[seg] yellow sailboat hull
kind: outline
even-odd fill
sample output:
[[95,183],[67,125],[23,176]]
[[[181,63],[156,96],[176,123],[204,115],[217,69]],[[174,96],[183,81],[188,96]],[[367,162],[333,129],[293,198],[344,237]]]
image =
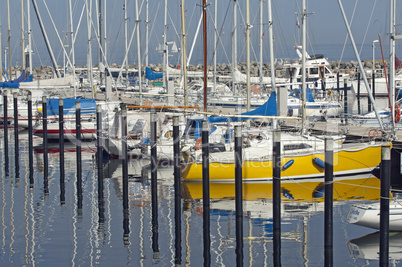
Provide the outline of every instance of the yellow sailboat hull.
[[[369,173],[381,162],[381,145],[369,145],[365,147],[353,148],[334,152],[334,165],[333,172],[336,177],[355,175]],[[303,179],[324,177],[324,168],[317,163],[317,159],[324,161],[325,157],[324,152],[293,156],[286,156],[280,159],[282,167],[288,163],[293,162],[287,169],[281,168],[281,179]],[[272,158],[265,160],[247,160],[243,161],[242,172],[242,181],[255,182],[267,180],[272,180],[272,171],[273,173]],[[235,176],[235,166],[234,162],[211,162],[209,165],[209,178],[211,182],[234,182]],[[202,182],[202,163],[187,163],[182,170],[182,176],[185,181]]]

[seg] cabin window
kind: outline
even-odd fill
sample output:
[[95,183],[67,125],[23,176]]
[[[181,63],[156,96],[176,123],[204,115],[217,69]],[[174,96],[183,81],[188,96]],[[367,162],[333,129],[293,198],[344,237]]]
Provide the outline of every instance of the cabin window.
[[292,144],[284,145],[283,150],[286,151],[302,149],[309,148],[313,147],[305,143],[301,143],[299,144]]
[[310,74],[318,74],[318,68],[311,68],[310,70]]

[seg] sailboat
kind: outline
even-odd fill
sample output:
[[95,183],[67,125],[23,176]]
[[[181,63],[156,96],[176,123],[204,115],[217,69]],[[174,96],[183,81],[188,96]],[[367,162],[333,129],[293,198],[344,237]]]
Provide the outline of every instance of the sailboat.
[[[281,135],[281,179],[295,179],[324,178],[324,136],[320,137],[307,135],[304,126],[306,115],[303,109],[303,125],[302,134],[296,135],[288,133]],[[333,171],[334,177],[340,177],[354,175],[369,174],[381,162],[381,146],[385,143],[379,143],[343,144],[343,136],[334,136],[334,162]],[[257,144],[248,143],[243,149],[242,170],[242,177],[244,182],[251,182],[268,181],[273,179],[273,162],[271,130],[269,129],[265,131],[266,140],[257,140]],[[226,152],[211,153],[209,161],[209,178],[211,182],[226,182],[233,183],[235,180],[235,156],[233,151],[224,151]],[[185,181],[189,181],[198,182],[202,181],[203,173],[202,163],[198,157],[188,157],[189,160],[182,165],[182,176]],[[306,92],[305,73],[305,53],[303,51],[302,70],[303,107],[305,107]],[[305,34],[303,34],[303,50],[306,50]]]

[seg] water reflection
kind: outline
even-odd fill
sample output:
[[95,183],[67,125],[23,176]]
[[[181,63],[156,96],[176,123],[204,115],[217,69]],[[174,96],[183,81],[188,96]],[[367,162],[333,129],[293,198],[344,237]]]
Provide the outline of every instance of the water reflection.
[[[103,195],[100,191],[95,156],[96,147],[91,144],[83,144],[82,160],[83,164],[83,205],[81,215],[76,208],[76,157],[74,144],[65,143],[65,204],[60,206],[59,161],[58,144],[49,143],[49,196],[45,198],[42,186],[31,188],[28,176],[20,180],[20,186],[16,187],[14,179],[6,178],[4,167],[0,172],[2,176],[0,194],[1,208],[0,233],[3,233],[0,244],[4,256],[0,260],[0,265],[7,265],[11,261],[18,265],[94,265],[171,266],[175,264],[175,252],[182,250],[182,266],[198,266],[203,262],[202,185],[195,183],[182,184],[181,204],[182,208],[181,219],[176,223],[175,218],[173,174],[173,167],[159,166],[158,171],[157,205],[158,211],[158,248],[159,254],[155,255],[153,246],[152,201],[148,160],[129,160],[128,165],[129,180],[128,211],[122,209],[122,168],[120,160],[103,161]],[[282,183],[282,263],[287,266],[318,265],[322,264],[323,224],[323,180],[304,180],[300,181],[287,181]],[[244,263],[249,266],[271,266],[273,261],[272,252],[272,183],[244,184],[243,194],[244,200]],[[221,266],[235,266],[235,222],[234,185],[212,183],[210,187],[211,203],[211,262]],[[334,264],[340,266],[347,265],[351,259],[345,247],[352,234],[363,235],[368,230],[355,231],[356,227],[345,223],[349,202],[342,200],[367,201],[379,199],[379,179],[360,177],[353,179],[335,180],[334,197],[335,225],[340,227],[334,247],[342,249]],[[35,166],[34,179],[43,181],[43,158],[39,141],[35,153]],[[177,223],[181,224],[181,246],[175,247],[175,232],[173,228]],[[28,166],[21,162],[21,174],[30,172]],[[21,160],[26,157],[26,150],[22,150]],[[4,163],[4,157],[0,152],[0,160]]]
[[[379,260],[379,248],[380,234],[377,230],[376,232],[354,239],[348,241],[347,245],[351,259]],[[389,232],[389,258],[391,263],[396,263],[395,260],[402,260],[402,232]]]

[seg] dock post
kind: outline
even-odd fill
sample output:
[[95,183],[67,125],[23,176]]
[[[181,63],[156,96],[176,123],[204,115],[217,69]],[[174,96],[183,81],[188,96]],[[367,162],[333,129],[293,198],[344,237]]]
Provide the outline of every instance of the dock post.
[[[376,88],[375,83],[375,71],[372,75],[372,89],[373,99],[375,100],[376,97],[375,92],[375,86]],[[389,80],[389,75],[388,77],[388,82]]]
[[27,97],[28,101],[28,140],[29,146],[28,150],[29,156],[29,172],[30,188],[33,188],[34,182],[33,175],[34,171],[33,162],[33,136],[32,109],[32,94],[30,90]]
[[102,106],[97,104],[96,108],[97,116],[96,114],[97,126],[97,134],[96,138],[97,142],[96,141],[97,153],[97,159],[98,179],[98,195],[99,205],[102,204],[103,206],[103,175],[102,166],[103,148],[103,144],[102,123]]
[[128,163],[127,140],[127,109],[126,105],[122,105],[121,110],[121,133],[122,139],[121,137],[122,147],[122,170],[123,192],[123,229],[124,231],[123,238],[125,246],[129,245],[129,235],[130,231],[129,226],[129,216],[128,193],[128,186],[129,188],[128,181]]
[[96,108],[97,116],[96,114],[97,126],[97,137],[96,135],[97,157],[98,183],[98,219],[99,231],[104,231],[104,219],[105,221],[104,215],[105,207],[104,209],[103,180],[103,170],[102,165],[103,149],[103,145],[102,122],[102,109],[101,105],[97,105]]
[[82,183],[82,169],[81,148],[81,103],[80,101],[76,101],[76,106],[75,104],[76,110],[76,150],[77,182],[77,201],[78,199],[77,207],[80,212],[82,209],[83,200]]
[[204,266],[211,266],[210,239],[210,198],[209,175],[209,142],[208,138],[209,134],[209,128],[207,120],[203,120],[202,123],[202,181],[203,187],[202,185],[203,191],[203,234],[204,250],[203,254],[204,258]]
[[180,139],[179,120],[179,116],[173,116],[173,139],[174,161],[174,180],[175,202],[175,265],[181,265],[181,260],[182,256],[181,249],[181,192],[180,190],[181,186],[180,163]]
[[60,172],[60,202],[62,205],[65,204],[65,174],[64,153],[64,106],[63,99],[59,97],[59,154],[60,162],[59,160]]
[[273,178],[272,176],[273,184],[273,250],[273,254],[274,266],[281,266],[281,133],[279,129],[275,129],[273,132]]
[[380,242],[379,246],[380,250],[380,266],[388,266],[389,256],[389,216],[390,212],[389,207],[389,199],[391,171],[391,151],[390,146],[381,146],[381,157],[380,178],[381,182],[380,211]]
[[4,148],[5,168],[5,174],[7,178],[9,175],[9,161],[8,142],[8,94],[7,90],[4,90],[3,93],[3,115],[4,135]]
[[325,138],[325,192],[324,215],[324,234],[325,266],[333,266],[333,138]]
[[14,109],[14,132],[15,150],[15,178],[19,178],[19,142],[18,137],[19,139],[18,126],[18,94],[16,91],[14,94],[13,92],[13,97],[14,103],[13,101]]
[[358,110],[358,114],[361,114],[360,96],[361,85],[360,76],[361,78],[361,74],[362,73],[358,72],[358,77],[357,82],[358,80],[357,96]]
[[152,209],[152,246],[155,258],[159,258],[158,234],[158,205],[157,182],[157,125],[157,115],[155,112],[151,112],[150,116],[151,126],[151,187]]
[[235,138],[235,198],[235,202],[236,224],[236,266],[243,266],[244,255],[243,254],[243,203],[242,165],[242,130],[241,126],[235,126],[234,130]]
[[44,167],[44,193],[47,194],[49,193],[48,186],[48,147],[47,128],[47,100],[46,96],[42,96],[42,112],[43,114],[42,119],[43,139],[43,147]]
[[124,210],[128,210],[128,166],[127,145],[127,109],[125,105],[124,104],[121,108],[121,132],[122,140],[121,138],[122,146],[122,171],[123,191],[123,208]]

